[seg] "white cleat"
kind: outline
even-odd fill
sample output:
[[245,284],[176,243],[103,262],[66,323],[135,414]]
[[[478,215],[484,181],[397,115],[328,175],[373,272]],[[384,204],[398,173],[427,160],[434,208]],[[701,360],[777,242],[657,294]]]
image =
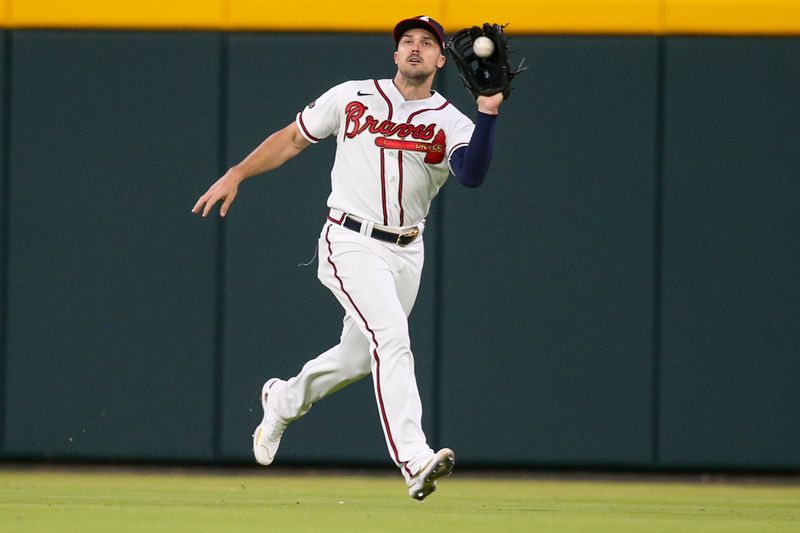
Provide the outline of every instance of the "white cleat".
[[266,466],[270,465],[273,461],[276,455],[282,435],[288,424],[281,421],[272,407],[269,401],[269,391],[275,387],[280,387],[285,386],[285,381],[278,378],[271,378],[262,386],[261,402],[264,413],[262,421],[256,428],[253,434],[253,452],[257,463]]
[[428,463],[414,476],[410,479],[408,484],[409,490],[409,495],[415,499],[422,501],[430,494],[436,490],[436,480],[444,476],[450,475],[453,469],[455,463],[454,452],[448,448],[443,448],[434,454]]

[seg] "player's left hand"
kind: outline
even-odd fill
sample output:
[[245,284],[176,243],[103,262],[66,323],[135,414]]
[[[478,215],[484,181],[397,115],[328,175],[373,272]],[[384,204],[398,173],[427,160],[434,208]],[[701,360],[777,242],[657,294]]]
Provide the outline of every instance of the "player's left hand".
[[211,186],[205,194],[199,198],[197,202],[191,211],[196,214],[201,213],[205,218],[218,201],[222,200],[222,204],[219,211],[220,216],[224,217],[237,194],[239,185],[241,178],[231,169]]
[[499,112],[499,108],[504,100],[503,92],[488,96],[478,96],[477,99],[478,110],[486,114],[497,115]]

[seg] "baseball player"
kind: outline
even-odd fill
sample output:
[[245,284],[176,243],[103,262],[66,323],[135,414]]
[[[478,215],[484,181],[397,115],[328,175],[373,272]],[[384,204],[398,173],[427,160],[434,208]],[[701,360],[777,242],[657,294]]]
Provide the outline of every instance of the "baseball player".
[[394,29],[396,74],[390,79],[348,81],[333,87],[303,109],[292,123],[270,136],[240,163],[233,167],[204,193],[191,211],[206,217],[215,204],[221,201],[220,216],[226,216],[242,180],[278,167],[311,145],[331,135],[336,137],[337,149],[333,165],[327,219],[320,234],[318,277],[344,307],[345,315],[339,343],[305,364],[297,375],[286,380],[271,377],[260,391],[264,417],[253,434],[253,450],[258,464],[271,465],[287,425],[305,414],[317,400],[371,374],[380,421],[391,458],[404,475],[411,497],[421,500],[436,489],[436,479],[451,473],[455,459],[452,449],[432,450],[421,426],[422,408],[416,381],[407,320],[417,295],[423,263],[423,233],[430,204],[452,171],[460,183],[473,188],[483,183],[491,158],[495,120],[504,95],[478,96],[476,124],[431,88],[437,71],[445,65],[444,34],[441,24],[423,15],[400,21]]

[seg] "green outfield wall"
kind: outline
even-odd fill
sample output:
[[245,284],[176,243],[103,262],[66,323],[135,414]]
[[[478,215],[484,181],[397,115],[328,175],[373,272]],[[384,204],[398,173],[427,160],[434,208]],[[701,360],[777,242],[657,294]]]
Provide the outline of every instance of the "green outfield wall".
[[[495,160],[485,186],[473,191],[448,182],[433,207],[425,235],[427,259],[421,294],[411,320],[412,341],[425,413],[423,423],[433,445],[453,446],[465,466],[800,470],[800,268],[800,98],[800,39],[793,37],[518,35],[513,44],[529,65],[498,121]],[[325,216],[333,141],[322,142],[271,175],[246,181],[226,221],[193,217],[188,211],[210,182],[327,88],[346,79],[392,76],[392,39],[377,34],[15,29],[0,30],[0,380],[0,456],[4,459],[249,463],[252,431],[261,415],[258,393],[265,378],[294,374],[307,359],[337,343],[342,316],[339,306],[316,279],[315,243]],[[286,432],[279,461],[284,464],[389,464],[370,382],[364,379],[320,403]],[[468,114],[474,104],[450,68],[438,80],[438,89]]]

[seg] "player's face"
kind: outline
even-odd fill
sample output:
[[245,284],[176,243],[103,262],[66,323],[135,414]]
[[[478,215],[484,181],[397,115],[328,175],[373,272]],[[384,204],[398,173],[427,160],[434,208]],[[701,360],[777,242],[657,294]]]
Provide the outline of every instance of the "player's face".
[[397,50],[394,54],[394,59],[400,73],[410,80],[424,80],[430,77],[440,68],[444,66],[445,60],[438,41],[432,33],[419,27],[405,32],[398,44]]

